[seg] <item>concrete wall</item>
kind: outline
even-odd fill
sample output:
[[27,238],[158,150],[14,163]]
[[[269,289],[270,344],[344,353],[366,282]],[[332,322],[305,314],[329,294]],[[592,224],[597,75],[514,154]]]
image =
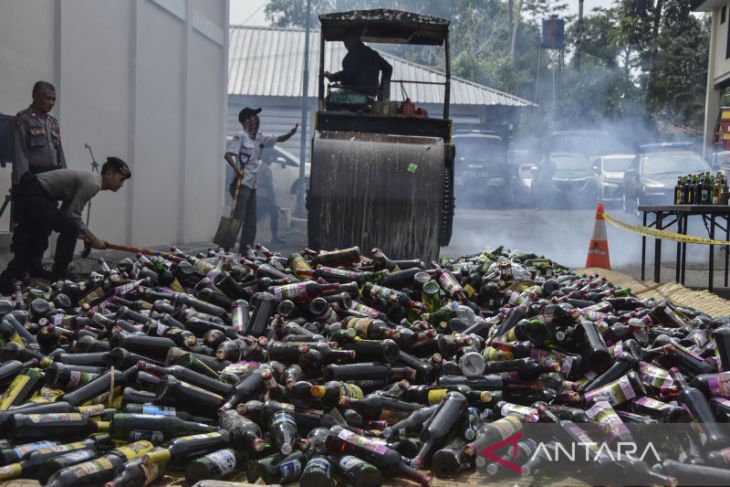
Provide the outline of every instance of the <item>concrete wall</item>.
[[[133,178],[117,193],[102,192],[93,199],[90,227],[101,237],[111,241],[147,245],[211,240],[222,210],[224,172],[221,164],[225,131],[228,0],[4,0],[0,4],[0,65],[4,76],[0,88],[0,111],[11,114],[29,105],[32,83],[41,78],[57,84],[58,102],[53,113],[60,119],[62,138],[69,167],[90,170],[90,156],[84,144],[89,143],[99,164],[110,154],[124,158],[132,168]],[[9,186],[10,168],[0,171],[0,193]],[[0,230],[7,229],[7,221],[0,221]]]

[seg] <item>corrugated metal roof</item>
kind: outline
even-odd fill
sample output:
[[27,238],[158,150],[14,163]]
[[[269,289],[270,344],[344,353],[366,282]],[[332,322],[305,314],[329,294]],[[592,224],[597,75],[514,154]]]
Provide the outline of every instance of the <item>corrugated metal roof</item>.
[[[228,94],[233,95],[243,95],[285,97],[300,97],[302,90],[303,56],[305,40],[305,31],[300,29],[288,29],[269,27],[231,26],[229,30],[229,65]],[[451,83],[451,105],[496,105],[521,107],[535,105],[526,100],[485,86],[452,76]],[[437,82],[444,82],[444,73],[428,67],[422,66],[384,52],[378,51],[393,67],[392,79]],[[439,85],[405,84],[405,88],[412,100],[422,103],[443,103],[444,86]],[[319,58],[319,31],[311,31],[310,40],[308,95],[312,97],[317,97],[317,81]],[[324,45],[327,50],[325,57],[326,71],[335,72],[341,70],[341,60],[347,52],[341,42],[329,42]],[[402,99],[400,86],[393,85],[391,89],[391,99],[397,101]]]

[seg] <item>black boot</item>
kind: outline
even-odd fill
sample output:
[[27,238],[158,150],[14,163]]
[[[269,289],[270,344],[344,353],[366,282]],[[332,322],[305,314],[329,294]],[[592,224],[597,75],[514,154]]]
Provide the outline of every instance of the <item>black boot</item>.
[[15,278],[6,270],[0,273],[0,294],[7,296],[11,296],[15,288]]

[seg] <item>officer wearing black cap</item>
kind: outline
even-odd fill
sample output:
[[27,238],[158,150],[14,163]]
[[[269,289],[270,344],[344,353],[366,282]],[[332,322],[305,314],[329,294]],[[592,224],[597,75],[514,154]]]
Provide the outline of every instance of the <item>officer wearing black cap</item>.
[[234,218],[243,221],[240,239],[239,253],[243,253],[246,245],[252,245],[255,239],[257,218],[256,213],[256,200],[257,174],[260,161],[260,154],[262,149],[272,147],[278,142],[284,142],[290,138],[297,132],[298,123],[288,132],[279,136],[269,136],[262,134],[259,130],[260,121],[258,115],[262,109],[246,107],[239,112],[239,118],[242,128],[227,145],[225,159],[233,168],[237,176],[230,188],[232,196],[240,178],[240,185]]
[[52,230],[58,233],[53,270],[38,276],[54,280],[69,277],[68,266],[72,260],[77,239],[81,237],[88,241],[93,249],[105,249],[106,243],[91,232],[85,225],[82,218],[83,207],[101,190],[118,191],[131,176],[131,169],[121,158],[108,157],[99,174],[71,169],[60,169],[36,175],[27,171],[13,190],[12,198],[17,211],[18,230],[13,235],[13,258],[0,276],[0,293],[7,294],[11,292],[17,279],[21,279],[42,256],[48,245],[48,239]]

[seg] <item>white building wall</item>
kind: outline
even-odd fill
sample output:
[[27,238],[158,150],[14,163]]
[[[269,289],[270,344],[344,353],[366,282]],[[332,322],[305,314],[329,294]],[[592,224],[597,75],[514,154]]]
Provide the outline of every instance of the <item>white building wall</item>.
[[712,36],[715,47],[712,51],[711,55],[713,60],[713,69],[712,73],[713,79],[717,81],[727,76],[730,71],[730,59],[727,45],[728,35],[730,27],[730,2],[727,2],[726,9],[726,17],[723,24],[721,17],[721,7],[714,8],[712,16]]
[[[228,0],[3,0],[0,4],[0,65],[3,73],[0,88],[0,111],[12,114],[30,104],[32,83],[42,78],[57,85],[59,102],[53,112],[60,120],[62,137],[69,167],[90,170],[90,156],[84,144],[90,144],[99,164],[109,155],[118,155],[130,164],[134,176],[118,193],[102,192],[92,200],[91,228],[101,237],[111,241],[145,245],[211,240],[223,204],[223,170],[218,163],[223,157],[225,127]],[[0,170],[0,196],[8,189],[10,168]],[[0,230],[7,230],[7,221],[0,221]]]

